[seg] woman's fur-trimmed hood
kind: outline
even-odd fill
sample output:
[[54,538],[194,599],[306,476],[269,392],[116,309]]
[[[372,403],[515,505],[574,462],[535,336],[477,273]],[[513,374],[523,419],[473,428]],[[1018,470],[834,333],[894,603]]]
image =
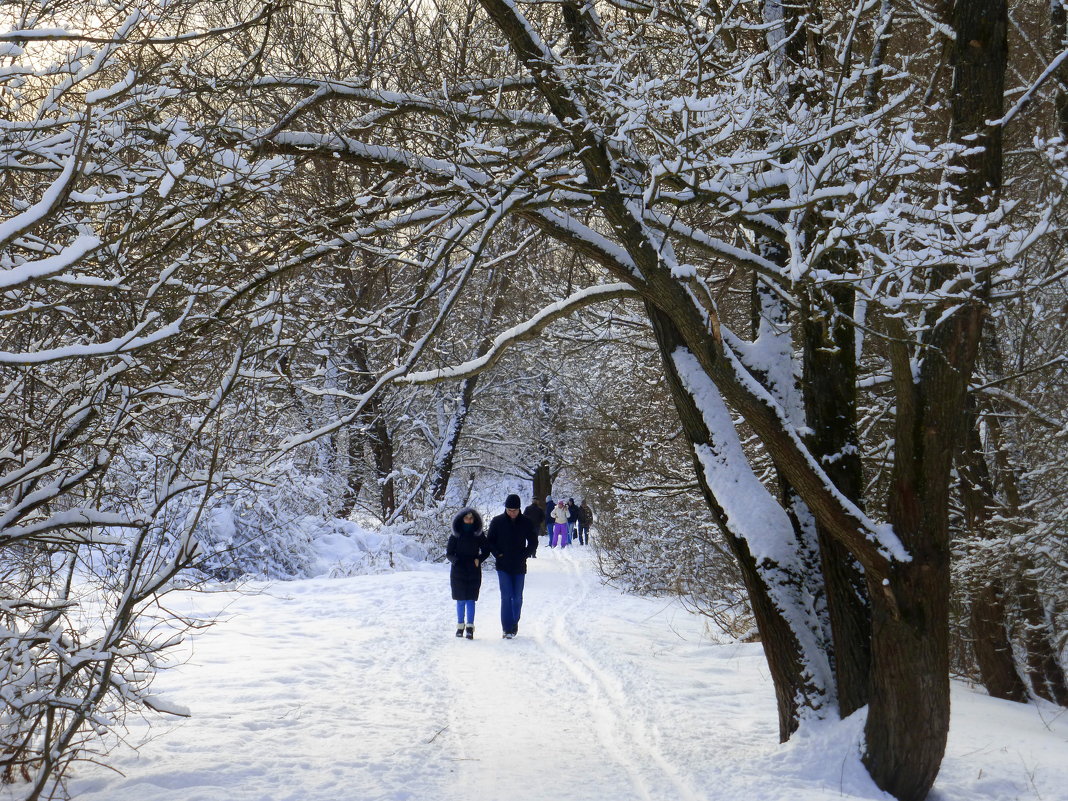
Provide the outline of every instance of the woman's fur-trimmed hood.
[[452,530],[454,534],[459,535],[463,533],[461,527],[464,516],[469,513],[473,513],[475,520],[475,528],[473,533],[477,534],[481,532],[483,528],[483,522],[482,517],[477,510],[470,507],[465,507],[459,511],[452,521]]

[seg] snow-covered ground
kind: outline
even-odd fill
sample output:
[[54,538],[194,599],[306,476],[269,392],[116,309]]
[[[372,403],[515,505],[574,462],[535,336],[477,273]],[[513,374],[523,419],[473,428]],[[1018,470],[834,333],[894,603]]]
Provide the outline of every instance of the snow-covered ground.
[[[855,755],[861,720],[819,726],[784,746],[778,744],[773,694],[759,645],[716,642],[701,620],[672,600],[636,598],[600,584],[586,551],[575,547],[560,553],[542,548],[530,568],[519,638],[501,640],[495,573],[486,572],[473,641],[456,640],[446,565],[425,565],[408,572],[256,585],[257,594],[195,594],[180,602],[207,615],[222,609],[223,621],[198,638],[189,661],[161,676],[156,687],[169,701],[189,707],[192,718],[131,722],[130,742],[144,744],[116,752],[109,762],[120,774],[92,764],[79,767],[69,789],[82,801],[559,801],[654,799],[668,801],[822,801],[885,798],[868,780]],[[1061,710],[1000,702],[955,685],[952,729],[946,758],[932,799],[939,801],[1068,800],[1068,716]]]

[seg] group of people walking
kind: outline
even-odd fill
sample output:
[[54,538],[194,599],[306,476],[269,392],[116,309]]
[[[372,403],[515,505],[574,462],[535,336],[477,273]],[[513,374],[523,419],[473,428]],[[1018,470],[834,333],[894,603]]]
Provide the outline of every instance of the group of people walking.
[[536,499],[523,511],[518,494],[508,494],[504,512],[492,518],[487,531],[483,533],[483,519],[476,509],[466,507],[459,511],[452,521],[452,531],[446,546],[446,557],[451,564],[450,579],[452,598],[456,603],[457,623],[455,637],[473,639],[475,610],[482,582],[482,566],[486,559],[493,555],[500,588],[502,637],[510,640],[517,635],[522,606],[528,558],[536,558],[539,533],[544,522],[550,538],[550,547],[565,547],[574,540],[586,545],[593,516],[585,502],[575,506],[573,499],[553,504],[551,496],[546,499],[544,509]]
[[536,528],[540,528],[544,523],[549,541],[549,548],[564,547],[576,543],[583,545],[588,544],[589,530],[593,520],[592,511],[584,500],[577,505],[572,497],[565,501],[561,500],[554,502],[551,495],[546,497],[544,505],[535,498],[522,514],[528,517]]

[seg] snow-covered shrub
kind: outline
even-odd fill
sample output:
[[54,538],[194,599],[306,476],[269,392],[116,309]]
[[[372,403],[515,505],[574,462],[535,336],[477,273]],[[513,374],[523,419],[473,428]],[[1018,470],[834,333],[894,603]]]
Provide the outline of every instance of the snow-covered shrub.
[[315,560],[314,535],[306,523],[307,519],[324,519],[329,515],[330,498],[325,479],[320,475],[303,471],[291,460],[287,460],[256,483],[224,488],[204,513],[194,532],[201,552],[195,568],[214,580],[228,581],[249,576],[277,579],[290,579],[309,575]]
[[709,617],[716,627],[733,638],[750,639],[754,636],[755,624],[740,575],[721,542],[719,533],[698,500],[684,494],[666,498],[649,498],[642,502],[613,503],[601,497],[592,541],[596,548],[601,572],[608,579],[640,594],[675,594],[696,611]]
[[394,528],[384,528],[378,531],[370,530],[354,522],[334,518],[329,520],[306,518],[302,523],[314,543],[314,559],[309,566],[309,575],[325,575],[331,577],[342,577],[390,572],[398,570],[409,570],[432,557],[433,552],[416,538]]

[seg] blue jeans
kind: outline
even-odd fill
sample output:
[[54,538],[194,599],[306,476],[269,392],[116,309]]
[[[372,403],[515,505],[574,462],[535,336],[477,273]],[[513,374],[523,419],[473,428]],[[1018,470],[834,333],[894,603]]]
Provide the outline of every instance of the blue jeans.
[[500,586],[501,604],[501,621],[503,633],[516,633],[521,613],[525,580],[525,574],[515,574],[502,571],[497,571]]
[[467,600],[465,601],[456,601],[457,619],[457,624],[463,624],[466,610],[466,621],[468,625],[473,625],[475,613],[475,600]]

